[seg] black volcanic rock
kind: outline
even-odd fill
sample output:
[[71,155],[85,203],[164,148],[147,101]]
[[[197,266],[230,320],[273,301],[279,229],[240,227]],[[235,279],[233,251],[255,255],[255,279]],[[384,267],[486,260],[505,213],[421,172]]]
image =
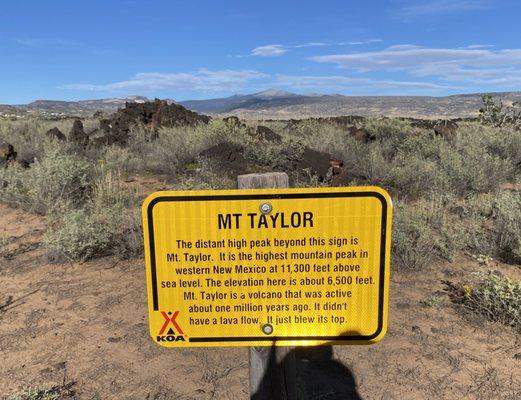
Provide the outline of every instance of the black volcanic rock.
[[179,125],[196,125],[201,123],[205,124],[210,121],[210,117],[193,112],[177,104],[170,104],[166,101],[157,99],[153,102],[137,103],[126,103],[125,108],[119,110],[109,119],[101,119],[97,133],[101,133],[103,137],[95,139],[98,145],[107,144],[115,144],[125,145],[128,140],[129,134],[133,125],[140,123],[151,128],[157,135],[157,130],[161,127],[171,127]]
[[265,126],[260,125],[258,126],[257,126],[254,133],[252,133],[252,136],[260,140],[262,140],[272,142],[280,142],[282,141],[282,137],[271,129]]
[[227,142],[223,142],[202,151],[199,155],[204,158],[210,159],[214,165],[215,165],[226,173],[234,176],[246,173],[248,169],[248,164],[243,155],[244,148],[235,144]]
[[12,145],[8,143],[0,143],[0,165],[3,164],[7,164],[8,162],[15,161],[17,156],[17,153]]
[[66,136],[56,127],[55,127],[51,129],[50,129],[46,132],[46,136],[50,139],[56,139],[54,140],[64,141],[66,140]]
[[89,140],[89,136],[85,133],[84,129],[83,124],[80,120],[75,120],[72,127],[68,137],[69,141],[70,142],[78,146],[83,149],[87,147]]

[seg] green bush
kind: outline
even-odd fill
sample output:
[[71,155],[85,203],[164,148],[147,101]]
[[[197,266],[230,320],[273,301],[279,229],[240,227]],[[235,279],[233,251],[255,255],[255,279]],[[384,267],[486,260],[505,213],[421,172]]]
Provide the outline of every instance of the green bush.
[[280,143],[278,142],[267,142],[259,143],[250,138],[246,138],[242,144],[246,144],[244,155],[253,165],[258,165],[268,167],[274,170],[284,170],[290,173],[291,166],[297,163],[304,153],[305,147],[303,140],[295,137],[291,137],[285,136]]
[[456,253],[465,248],[469,238],[463,228],[467,222],[459,220],[449,212],[449,206],[454,200],[449,196],[438,196],[428,200],[418,201],[413,205],[399,201],[395,203],[393,226],[392,255],[393,263],[400,268],[419,270],[438,260],[446,260],[451,261]]
[[455,207],[460,210],[466,232],[468,237],[467,244],[468,249],[478,253],[492,255],[506,262],[517,263],[521,261],[521,191],[502,190],[493,194],[478,194],[458,202],[462,204]]
[[494,127],[501,127],[507,125],[511,125],[517,127],[521,127],[521,105],[519,102],[515,102],[511,107],[505,107],[501,99],[496,100],[490,95],[485,95],[482,97],[483,107],[479,110],[480,114],[480,118],[483,123],[492,125]]
[[[199,153],[206,148],[226,140],[233,141],[245,141],[241,133],[245,128],[235,127],[220,120],[212,120],[208,125],[188,126],[180,126],[160,129],[157,135],[153,134],[148,128],[141,126],[135,126],[131,131],[131,135],[128,145],[129,152],[133,155],[131,159],[135,164],[134,171],[158,173],[174,175],[184,171],[186,165],[195,162]],[[120,151],[120,155],[127,157],[126,153]]]
[[367,118],[361,126],[364,129],[379,142],[390,144],[389,148],[394,149],[398,149],[405,139],[415,135],[415,131],[407,121],[405,121],[393,118],[388,119],[386,118]]
[[482,280],[473,288],[468,285],[462,285],[460,294],[462,303],[465,307],[473,312],[484,316],[489,320],[501,323],[515,328],[521,331],[521,282],[514,280],[488,272],[482,274]]
[[61,153],[58,149],[51,149],[42,160],[38,160],[26,170],[15,164],[0,170],[0,201],[19,206],[31,211],[43,214],[54,210],[81,206],[90,192],[93,169],[91,163],[80,157],[73,155]]
[[19,392],[6,397],[6,400],[52,400],[69,399],[74,397],[75,393],[72,388],[74,384],[70,383],[68,384],[54,386],[50,388],[26,388]]
[[49,228],[44,236],[44,243],[53,255],[81,261],[108,255],[116,255],[120,258],[126,258],[139,255],[142,250],[141,222],[138,208],[132,209],[121,208],[117,206],[113,206],[100,210],[83,209],[71,210],[62,216],[51,219]]
[[435,259],[435,245],[432,239],[432,230],[426,223],[424,214],[418,212],[415,208],[407,207],[402,203],[396,203],[394,211],[392,251],[393,264],[405,269],[419,270],[431,264]]
[[120,176],[111,171],[100,170],[92,186],[92,191],[87,204],[82,209],[72,209],[49,218],[49,228],[44,237],[44,242],[52,254],[74,260],[84,261],[89,259],[106,255],[117,255],[121,258],[126,258],[140,254],[142,250],[142,233],[140,213],[135,194],[124,187]]
[[521,191],[501,191],[495,198],[493,204],[492,214],[495,238],[499,255],[507,262],[521,262]]

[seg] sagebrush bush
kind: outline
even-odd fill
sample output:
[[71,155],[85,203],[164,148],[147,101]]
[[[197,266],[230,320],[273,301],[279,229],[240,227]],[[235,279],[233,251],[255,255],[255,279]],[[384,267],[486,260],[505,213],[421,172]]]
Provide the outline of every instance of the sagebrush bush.
[[54,386],[50,388],[26,388],[14,394],[7,396],[5,400],[55,400],[66,399],[75,397],[75,393],[72,389],[73,383],[69,383],[71,384],[66,384]]
[[[158,173],[174,175],[183,172],[185,166],[196,161],[197,157],[201,151],[215,144],[228,140],[233,142],[238,140],[244,128],[235,127],[220,120],[213,119],[208,125],[186,126],[179,126],[168,128],[161,128],[156,135],[147,128],[139,125],[132,129],[128,145],[128,149],[132,155],[131,159],[135,164],[134,170],[152,173]],[[124,152],[118,153],[127,157]]]
[[408,122],[394,118],[368,118],[361,126],[378,141],[382,143],[389,143],[391,148],[398,149],[404,140],[414,135],[415,131]]
[[92,191],[84,208],[67,210],[69,212],[53,215],[49,219],[49,228],[44,237],[44,242],[53,254],[73,260],[86,260],[105,255],[117,255],[121,258],[126,258],[140,254],[142,250],[142,232],[140,215],[136,194],[124,187],[121,177],[114,172],[100,168],[92,184]]
[[295,137],[285,136],[280,143],[278,142],[271,142],[259,143],[250,137],[244,140],[242,144],[246,144],[245,155],[246,158],[255,165],[257,165],[269,167],[274,170],[284,170],[289,171],[295,163],[296,164],[304,152],[305,148],[303,141]]
[[514,263],[521,262],[521,192],[514,190],[502,190],[492,194],[478,194],[461,201],[456,208],[460,210],[468,237],[467,247],[474,252],[495,256],[503,261]]
[[46,153],[42,160],[36,160],[29,169],[24,169],[16,164],[11,165],[7,168],[0,170],[0,200],[40,214],[44,214],[56,209],[64,209],[78,207],[83,204],[91,189],[93,167],[90,162],[78,156],[62,153],[58,148],[53,148]]
[[460,220],[449,212],[449,206],[454,200],[449,196],[438,196],[428,200],[423,200],[411,205],[400,201],[395,202],[393,228],[392,252],[393,262],[400,268],[419,270],[438,260],[446,260],[451,261],[456,253],[465,248],[468,241],[468,233],[464,229],[466,222]]
[[71,260],[85,261],[92,258],[110,255],[116,255],[120,258],[127,258],[141,254],[142,250],[142,230],[139,211],[138,207],[127,209],[116,205],[111,207],[107,206],[103,209],[83,209],[71,210],[60,217],[54,217],[49,223],[49,228],[44,236],[44,243],[53,255],[65,257]]
[[498,252],[506,262],[521,262],[521,191],[501,191],[495,198],[493,204],[492,217]]
[[339,152],[343,140],[349,136],[345,128],[333,123],[324,122],[320,122],[316,120],[307,120],[281,132],[283,136],[287,136],[301,143],[302,147],[304,145],[316,150],[330,153],[334,155]]
[[182,175],[174,184],[172,189],[181,190],[206,190],[229,189],[233,189],[237,187],[237,181],[218,170],[219,168],[211,164],[210,160],[204,159],[200,159],[193,166],[195,169],[192,174]]
[[482,280],[474,287],[467,285],[462,285],[460,295],[463,306],[475,313],[482,315],[492,321],[498,322],[515,328],[521,331],[521,282],[489,272],[482,273]]
[[408,208],[402,203],[395,203],[392,242],[392,249],[393,265],[397,265],[400,268],[419,270],[431,264],[435,259],[435,245],[432,239],[432,230],[426,223],[425,216],[414,208]]

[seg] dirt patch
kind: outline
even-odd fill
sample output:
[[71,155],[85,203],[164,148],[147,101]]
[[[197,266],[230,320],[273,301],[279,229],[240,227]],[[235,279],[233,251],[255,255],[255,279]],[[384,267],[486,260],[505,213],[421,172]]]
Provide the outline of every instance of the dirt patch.
[[[148,332],[144,265],[141,259],[120,262],[110,257],[82,264],[76,263],[51,264],[47,262],[42,247],[17,253],[10,259],[0,258],[0,306],[10,298],[0,312],[0,345],[2,356],[0,379],[0,395],[9,395],[27,386],[52,387],[64,382],[75,382],[74,390],[78,399],[248,399],[248,354],[245,348],[192,349],[176,350],[159,347],[150,340]],[[437,265],[415,274],[392,272],[389,332],[380,344],[369,346],[335,346],[329,349],[298,352],[298,367],[309,398],[344,399],[346,389],[355,387],[362,399],[515,399],[521,394],[521,377],[516,373],[520,367],[521,339],[511,329],[473,317],[464,318],[445,292],[443,280],[465,281],[477,270],[476,260],[461,256],[452,263]],[[8,247],[14,249],[28,242],[40,243],[44,228],[43,218],[0,205],[0,234],[13,238]],[[498,264],[492,267],[517,278],[521,276],[518,267]],[[142,180],[135,184],[154,187],[162,183]]]

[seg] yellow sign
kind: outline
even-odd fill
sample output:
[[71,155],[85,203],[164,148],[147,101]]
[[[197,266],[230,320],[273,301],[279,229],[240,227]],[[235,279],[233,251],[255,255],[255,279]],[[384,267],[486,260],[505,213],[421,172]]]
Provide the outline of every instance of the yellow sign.
[[210,346],[302,346],[324,344],[367,344],[382,340],[387,328],[392,208],[391,199],[385,191],[376,187],[354,187],[350,188],[272,189],[215,191],[158,192],[149,196],[142,205],[144,233],[150,333],[154,342],[167,347]]

